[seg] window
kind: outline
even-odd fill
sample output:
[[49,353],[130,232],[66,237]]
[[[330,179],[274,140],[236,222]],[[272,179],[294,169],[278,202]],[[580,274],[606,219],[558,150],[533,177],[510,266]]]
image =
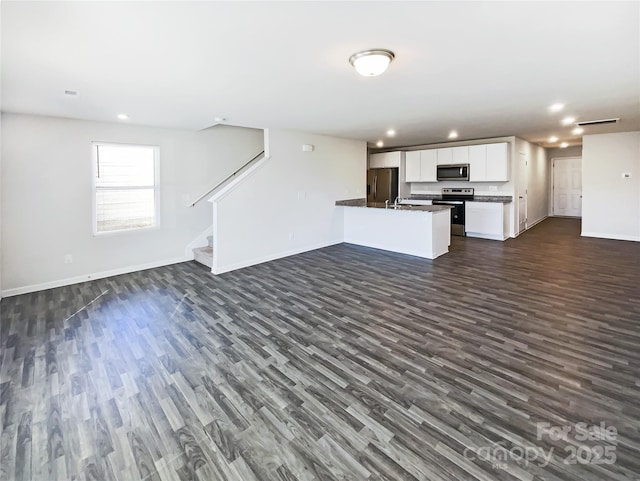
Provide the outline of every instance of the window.
[[156,227],[159,223],[158,170],[158,147],[117,144],[93,143],[94,181],[94,234],[98,234]]

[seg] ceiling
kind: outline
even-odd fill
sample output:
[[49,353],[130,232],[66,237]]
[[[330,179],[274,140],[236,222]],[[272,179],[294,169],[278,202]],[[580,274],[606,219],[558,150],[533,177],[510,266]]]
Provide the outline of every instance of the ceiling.
[[[585,128],[585,134],[640,130],[640,2],[481,2],[399,2],[395,1],[311,2],[1,2],[2,110],[118,123],[117,114],[128,113],[130,124],[196,129],[208,128],[223,116],[228,124],[262,128],[286,128],[374,142],[382,138],[386,147],[446,142],[449,130],[456,129],[461,140],[513,135],[547,146],[551,134],[572,145],[582,141],[559,122],[570,114],[580,121],[621,117],[616,125]],[[368,79],[358,75],[347,61],[352,53],[369,48],[388,48],[397,55],[386,74]],[[547,107],[556,101],[566,104],[564,111],[550,114]],[[388,139],[385,132],[392,127],[398,134]],[[65,90],[78,91],[76,96],[65,95]]]

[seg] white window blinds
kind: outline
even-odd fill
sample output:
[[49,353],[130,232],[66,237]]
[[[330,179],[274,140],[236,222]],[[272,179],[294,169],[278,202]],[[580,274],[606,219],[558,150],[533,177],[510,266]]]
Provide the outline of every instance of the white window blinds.
[[94,230],[96,234],[154,227],[158,225],[158,147],[146,146],[94,143],[94,185],[95,191]]

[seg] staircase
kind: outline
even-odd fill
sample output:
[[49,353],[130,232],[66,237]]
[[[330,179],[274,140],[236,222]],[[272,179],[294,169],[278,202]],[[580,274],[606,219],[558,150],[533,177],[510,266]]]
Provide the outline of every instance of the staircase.
[[194,256],[194,260],[210,268],[211,269],[213,265],[213,236],[207,236],[208,246],[193,249]]
[[[215,197],[220,195],[225,189],[232,188],[234,182],[240,182],[243,178],[254,170],[259,167],[261,161],[265,160],[269,157],[265,157],[265,150],[262,151],[213,187],[198,197],[188,206],[193,207],[206,198],[210,197],[209,202],[214,202]],[[206,266],[210,269],[213,269],[213,236],[207,236],[208,246],[193,248],[194,260]],[[198,236],[197,240],[191,245],[198,245],[201,241],[202,237]]]

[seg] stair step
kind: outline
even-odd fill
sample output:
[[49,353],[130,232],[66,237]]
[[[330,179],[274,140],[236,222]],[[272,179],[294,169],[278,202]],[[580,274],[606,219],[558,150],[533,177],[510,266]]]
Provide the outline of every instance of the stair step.
[[212,248],[213,246],[213,236],[209,236],[207,237],[208,245],[208,246]]
[[213,263],[213,247],[201,247],[193,249],[194,256],[194,260],[212,269]]

